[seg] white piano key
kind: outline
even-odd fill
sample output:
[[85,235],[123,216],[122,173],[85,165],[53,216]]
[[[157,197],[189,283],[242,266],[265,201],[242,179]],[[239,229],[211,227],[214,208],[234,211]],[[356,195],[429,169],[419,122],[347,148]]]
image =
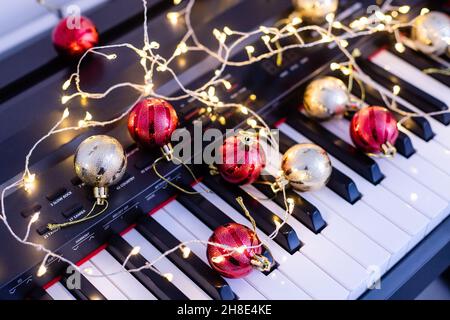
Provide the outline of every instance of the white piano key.
[[[362,201],[363,201],[388,220],[411,236],[411,246],[417,243],[424,237],[427,227],[431,220],[407,203],[381,185],[375,186],[353,171],[330,154],[329,155],[333,166],[351,178],[357,186],[360,191],[363,195]],[[282,131],[296,141],[312,142],[298,132],[286,124],[279,126]],[[375,242],[380,244],[378,239],[369,237]],[[384,198],[384,202],[379,200]]]
[[[181,271],[171,262],[167,258],[163,258],[154,265],[160,272],[173,274],[173,284],[177,287],[191,300],[211,300],[208,294],[201,289],[187,276]],[[123,238],[133,247],[140,246],[140,253],[148,262],[154,261],[160,257],[161,253],[137,231],[133,229],[124,235]]]
[[[245,277],[245,280],[251,284],[254,288],[268,299],[273,300],[306,300],[311,299],[304,291],[299,288],[277,270],[273,270],[269,276],[267,276],[260,272],[256,271]],[[181,218],[183,214],[183,225],[187,226],[186,222],[191,224],[187,229],[199,230],[203,230],[201,234],[194,234],[200,239],[208,239],[212,232],[211,230],[187,210],[179,207],[176,210],[177,217]]]
[[[319,200],[313,199],[308,199],[317,207],[327,224],[326,228],[321,231],[320,235],[328,239],[339,247],[364,267],[368,268],[375,265],[383,272],[386,272],[391,254],[364,234],[320,202]],[[290,218],[289,223],[306,242],[305,235],[309,238],[313,238],[314,234],[294,218]],[[275,213],[279,215],[283,213],[283,209],[278,206],[272,201],[260,201]],[[261,193],[255,188],[250,186],[243,187],[252,194],[261,197]],[[303,197],[307,194],[302,194]]]
[[[337,196],[327,187],[315,192],[305,193],[306,197],[312,196],[323,203],[344,219],[364,233],[370,238],[392,254],[390,265],[391,266],[401,258],[407,250],[413,240],[408,234],[392,223],[369,206],[363,201],[359,201],[353,205],[350,204],[341,198]],[[296,141],[301,141],[308,142],[302,135],[287,125],[284,124],[279,127],[279,129]]]
[[108,300],[128,300],[126,296],[111,282],[89,261],[80,266],[81,270],[90,270],[89,274],[84,273],[84,275],[89,282],[96,287],[99,292],[103,294],[104,297]]
[[[293,217],[287,221],[301,237],[305,244],[300,251],[310,258],[314,262],[318,264],[343,266],[335,268],[336,272],[344,273],[340,277],[348,277],[348,273],[356,271],[347,268],[349,264],[357,271],[353,275],[353,288],[347,287],[352,293],[351,298],[356,298],[369,287],[373,284],[367,277],[367,270],[376,268],[380,270],[380,274],[386,271],[389,263],[390,255],[387,251],[383,249],[331,211],[322,206],[317,206],[317,201],[313,201],[320,211],[327,224],[320,234],[316,235],[309,230]],[[284,214],[284,209],[280,207],[272,201],[261,201],[261,203],[281,218]],[[251,185],[243,187],[246,191],[260,199],[264,199],[264,195]],[[342,250],[347,254],[338,254]],[[347,255],[353,259],[350,262]],[[357,266],[353,260],[358,261]]]
[[[426,185],[435,192],[447,200],[450,200],[450,188],[447,187],[450,185],[450,150],[432,141],[426,142],[418,138],[404,128],[399,129],[411,138],[413,144],[417,150],[416,159],[414,159],[415,166],[410,166],[408,172],[411,176],[415,176],[424,181],[429,181]],[[399,156],[395,163],[403,166],[409,160]]]
[[59,282],[57,282],[45,290],[54,300],[76,300],[74,296]]
[[[349,293],[341,286],[325,273],[301,254],[296,254],[296,263],[280,265],[279,270],[288,278],[298,285],[305,292],[314,299],[347,299]],[[176,223],[166,215],[157,213],[159,214],[154,218],[163,225],[182,241],[192,240],[192,236],[179,225],[175,228]],[[176,202],[174,202],[165,207],[176,212],[183,212],[187,210]],[[192,250],[199,250],[195,253],[206,262],[207,262],[205,249],[193,246]],[[235,292],[239,295],[235,285],[237,281],[242,281],[242,279],[227,279]],[[304,276],[303,272],[307,272],[308,276]],[[290,271],[295,269],[295,273]],[[167,212],[172,215],[171,211]]]
[[[267,276],[260,272],[256,271],[244,278],[248,282],[256,289],[268,299],[273,300],[296,299],[300,300],[311,299],[306,293],[295,285],[277,270],[273,270],[269,276]],[[203,230],[202,234],[195,234],[200,239],[207,239],[212,234],[212,230],[211,230],[187,210],[183,209],[184,216],[183,225],[192,224],[188,229]],[[179,207],[176,212],[177,216],[181,218],[181,210]]]
[[[194,216],[177,202],[173,201],[164,207],[164,209],[159,211],[152,216],[157,221],[182,242],[185,242],[195,240],[208,240],[212,232],[204,225],[200,223],[197,223],[194,228],[189,228],[181,218],[185,216],[198,222]],[[243,279],[226,279],[226,280],[238,297],[242,300],[266,300],[267,298],[259,292],[256,289]],[[209,264],[206,255],[206,249],[205,245],[191,245],[190,248],[196,255],[206,263]],[[206,236],[206,238],[201,238],[198,234]],[[207,237],[206,234],[210,234]]]
[[106,275],[109,280],[113,283],[131,300],[156,300],[156,297],[141,284],[134,276],[127,272],[125,270],[119,262],[105,250],[103,250],[98,254],[91,259],[91,262],[96,266],[99,271]]
[[372,57],[371,61],[381,67],[400,78],[418,88],[419,88],[450,106],[450,88],[426,74],[412,65],[386,50],[382,50]]
[[[355,293],[360,293],[361,288],[366,288],[366,282],[360,277],[364,272],[363,268],[337,248],[330,248],[330,243],[326,242],[319,243],[320,240],[316,240],[313,245],[303,247],[301,251],[305,255],[321,269],[348,291]],[[203,194],[209,201],[226,214],[236,222],[251,227],[248,220],[241,214],[235,210],[227,203],[216,194],[213,193]],[[301,253],[297,252],[293,256],[286,252],[273,241],[269,241],[271,252],[280,265],[280,270],[283,271],[283,265],[296,264],[297,256]],[[205,185],[200,184],[195,187],[197,191],[207,188]],[[327,263],[327,258],[334,261],[334,263]],[[345,268],[350,272],[342,272]],[[336,268],[336,265],[340,265],[342,268]],[[352,293],[347,297],[352,299]],[[265,234],[258,230],[260,235]],[[275,231],[275,223],[274,228]]]
[[[434,221],[431,225],[443,219],[447,213],[448,203],[425,186],[423,184],[423,179],[411,176],[401,170],[408,171],[400,165],[393,165],[398,161],[395,159],[374,158],[381,170],[387,177],[380,183],[406,201],[412,206]],[[324,124],[327,128],[331,130],[342,139],[352,145],[349,130],[345,130],[346,124],[346,120],[340,121],[332,121]],[[413,164],[415,159],[407,159]]]

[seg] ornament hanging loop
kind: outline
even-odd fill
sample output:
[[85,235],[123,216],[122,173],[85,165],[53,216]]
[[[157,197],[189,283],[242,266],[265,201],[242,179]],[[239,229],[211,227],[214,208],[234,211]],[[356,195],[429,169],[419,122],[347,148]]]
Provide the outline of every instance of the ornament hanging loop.
[[271,188],[274,194],[276,194],[286,189],[286,188],[289,184],[289,180],[283,175],[281,175],[277,177],[275,182],[271,184]]
[[104,205],[107,198],[108,198],[108,194],[109,192],[108,187],[104,186],[100,187],[94,187],[93,191],[95,199],[96,199],[96,204],[102,206]]
[[173,161],[174,159],[174,152],[173,147],[171,143],[169,143],[161,147],[161,152],[162,150],[163,155],[167,161]]
[[393,146],[390,142],[386,142],[386,143],[382,145],[382,149],[384,156],[388,158],[392,158],[397,154],[397,150],[394,145]]
[[267,272],[271,270],[272,266],[272,264],[268,258],[263,255],[255,254],[251,260],[251,264],[256,268],[262,272]]

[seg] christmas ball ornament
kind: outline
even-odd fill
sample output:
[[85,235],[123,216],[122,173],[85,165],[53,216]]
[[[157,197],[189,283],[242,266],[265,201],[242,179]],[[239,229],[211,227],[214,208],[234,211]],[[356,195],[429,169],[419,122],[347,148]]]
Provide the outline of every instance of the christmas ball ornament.
[[292,147],[283,155],[281,168],[284,174],[284,177],[294,189],[302,192],[318,190],[327,184],[330,178],[332,171],[332,167],[330,159],[326,151],[314,144],[304,143],[306,144],[299,144]]
[[133,139],[142,146],[150,148],[155,147],[162,147],[166,152],[170,152],[170,142],[172,134],[178,125],[178,116],[173,106],[163,99],[148,98],[138,103],[131,111],[128,118],[128,130]]
[[94,195],[97,200],[97,204],[102,205],[108,196],[108,187],[118,182],[123,176],[125,172],[127,164],[127,158],[124,150],[121,144],[115,139],[109,136],[103,135],[96,135],[85,139],[79,146],[75,154],[74,161],[74,166],[77,176],[85,183],[90,186],[94,187]]
[[77,18],[69,17],[61,20],[53,31],[52,38],[53,43],[58,52],[66,56],[73,57],[78,57],[84,54],[88,50],[97,45],[99,40],[99,35],[93,22],[87,18],[82,16]]
[[449,52],[450,36],[450,20],[449,16],[443,13],[433,11],[418,17],[414,22],[412,35],[419,49],[425,53],[430,54],[435,54],[440,55],[446,52]]
[[350,97],[346,86],[342,80],[332,77],[324,77],[313,81],[308,86],[304,95],[304,108],[307,115],[313,118],[321,120],[326,120],[338,116],[342,116],[350,103]]
[[388,156],[394,155],[396,151],[394,146],[399,134],[397,123],[394,116],[388,109],[376,106],[364,108],[354,115],[351,123],[350,130],[351,137],[356,147],[365,152],[376,154],[383,153]]
[[255,267],[263,271],[271,268],[267,258],[262,256],[263,248],[260,241],[255,233],[245,226],[235,223],[229,223],[216,229],[208,242],[218,244],[229,248],[224,248],[209,244],[207,248],[207,256],[211,267],[223,276],[227,278],[241,278],[246,276],[251,273]]
[[339,0],[293,0],[294,7],[299,14],[304,18],[311,21],[317,21],[324,20],[327,15],[331,13],[335,13],[337,9],[339,4]]
[[218,154],[219,163],[217,163],[217,168],[223,179],[230,183],[243,185],[244,184],[251,184],[257,180],[261,173],[265,165],[265,159],[264,154],[257,139],[244,136],[233,136],[226,139],[224,143],[220,148]]

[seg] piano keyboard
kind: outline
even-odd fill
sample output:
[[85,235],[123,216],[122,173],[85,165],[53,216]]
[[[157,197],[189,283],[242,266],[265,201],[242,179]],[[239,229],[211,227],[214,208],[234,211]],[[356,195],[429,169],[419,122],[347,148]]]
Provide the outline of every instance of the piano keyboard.
[[[107,239],[107,244],[82,262],[81,269],[90,271],[88,275],[81,275],[81,288],[73,289],[65,276],[45,286],[40,299],[69,300],[209,300],[213,299],[234,300],[266,300],[357,299],[368,293],[381,277],[387,274],[424,240],[437,227],[447,221],[450,213],[450,114],[426,118],[411,119],[401,131],[399,154],[393,159],[370,158],[353,147],[349,134],[349,120],[341,119],[320,123],[308,119],[296,110],[303,90],[296,88],[294,92],[288,92],[268,118],[280,131],[280,152],[284,153],[292,145],[304,142],[312,142],[322,146],[329,153],[333,167],[333,175],[326,188],[314,192],[300,193],[288,191],[297,204],[294,214],[273,240],[267,239],[285,214],[280,199],[256,200],[248,195],[264,198],[266,190],[258,184],[242,187],[227,185],[215,177],[205,176],[201,183],[192,187],[197,191],[209,189],[215,192],[195,195],[180,194],[173,196],[150,215],[141,215],[126,232],[113,231]],[[275,268],[267,273],[256,271],[244,279],[224,279],[209,267],[206,255],[206,246],[198,244],[190,246],[191,254],[186,258],[179,250],[158,261],[154,267],[166,276],[162,277],[148,269],[132,273],[116,271],[142,266],[158,257],[163,252],[185,241],[208,239],[216,227],[231,222],[252,226],[233,199],[241,195],[254,218],[259,232],[267,241],[276,264]],[[424,74],[420,69],[437,66],[435,61],[408,49],[405,56],[388,47],[378,48],[371,44],[367,46],[373,53],[359,59],[365,72],[375,80],[373,87],[368,86],[368,99],[376,100],[372,89],[379,89],[389,95],[394,84],[402,84],[398,98],[399,105],[410,110],[428,112],[448,110],[450,102],[450,89],[447,77]],[[140,253],[132,257],[123,269],[122,265],[131,248],[140,247]],[[415,58],[421,62],[419,68],[414,65]],[[140,164],[138,173],[147,166]],[[238,83],[243,88],[252,84]],[[278,76],[276,80],[283,81],[284,77]],[[322,73],[331,73],[327,67]],[[273,167],[267,169],[274,175]]]

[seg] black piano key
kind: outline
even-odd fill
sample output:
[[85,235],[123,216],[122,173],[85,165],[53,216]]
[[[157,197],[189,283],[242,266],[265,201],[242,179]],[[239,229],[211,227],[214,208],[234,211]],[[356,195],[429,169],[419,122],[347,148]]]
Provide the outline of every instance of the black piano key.
[[[191,252],[187,258],[183,258],[183,253],[178,250],[167,255],[167,258],[173,263],[195,283],[203,290],[215,300],[235,300],[236,296],[226,281],[206,264],[201,259]],[[136,228],[141,235],[161,252],[165,252],[180,245],[180,241],[170,233],[154,219],[146,216],[139,220]]]
[[[326,223],[322,217],[319,210],[312,204],[294,191],[289,189],[285,189],[286,197],[293,200],[295,205],[293,210],[292,216],[299,221],[310,230],[316,234],[320,232],[326,227]],[[263,184],[259,184],[255,183],[254,186],[257,189],[267,197],[273,201],[282,208],[285,208],[285,202],[283,194],[279,191],[275,196],[270,186]]]
[[[421,110],[426,113],[445,111],[449,109],[446,104],[418,88],[403,80],[391,74],[387,71],[371,62],[362,59],[358,59],[357,63],[363,70],[367,74],[372,77],[372,79],[388,89],[391,90],[394,85],[399,85],[402,89],[399,95],[401,97]],[[441,114],[443,115],[432,116],[437,120],[445,125],[450,124],[450,114]]]
[[[403,122],[401,125],[413,133],[420,138],[427,142],[431,140],[435,135],[432,129],[431,125],[427,119],[423,117],[413,117],[415,118],[410,118]],[[366,102],[372,105],[376,105],[383,106],[384,103],[381,97],[376,96],[376,93],[371,89],[367,88],[366,93]],[[413,111],[400,103],[397,102],[397,108],[405,112],[411,113]],[[396,117],[397,121],[399,121],[404,118],[401,114],[393,112]]]
[[[144,269],[138,272],[133,272],[132,275],[160,300],[188,300],[188,298],[173,284],[167,279],[163,277],[151,270],[148,269]],[[116,235],[111,238],[108,245],[107,250],[119,263],[123,264],[133,248],[121,237]],[[139,268],[146,265],[149,262],[139,254],[130,257],[125,266],[127,270]]]
[[[405,46],[405,52],[401,53],[394,49],[390,50],[390,52],[396,55],[401,59],[407,62],[411,65],[422,71],[429,69],[434,69],[445,70],[446,68],[445,66],[436,61],[431,58],[420,52],[415,51]],[[449,87],[450,87],[450,77],[440,73],[430,73],[429,76],[435,79]]]
[[[64,275],[60,281],[63,286],[78,300],[106,300],[106,297],[99,291],[97,289],[83,274],[79,273],[77,275],[73,274],[69,275]],[[76,278],[80,277],[79,287],[77,287],[77,283]]]
[[[240,205],[236,200],[236,199],[241,196],[246,207],[255,221],[258,228],[267,235],[270,235],[276,229],[275,221],[281,222],[281,220],[277,215],[273,213],[250,195],[239,187],[228,183],[222,180],[221,176],[206,176],[203,181],[205,185],[217,194],[232,207],[247,219],[248,218]],[[281,228],[278,234],[273,240],[288,252],[292,254],[299,250],[302,244],[293,228],[287,224],[284,224]]]
[[[178,194],[177,200],[187,209],[193,214],[209,228],[212,230],[218,229],[217,228],[226,224],[233,223],[234,221],[206,199],[206,198],[201,195],[197,194],[196,195]],[[191,191],[195,191],[193,188]]]
[[286,123],[302,134],[308,139],[319,145],[336,158],[345,164],[374,185],[378,184],[385,178],[376,162],[361,151],[341,139],[315,121],[298,112],[295,116],[287,117],[287,121]]
[[[426,118],[422,117],[412,117],[414,118],[409,118],[405,121],[401,125],[423,140],[427,142],[434,138],[435,134],[432,129],[430,122]],[[378,91],[366,85],[364,86],[365,92],[365,102],[370,105],[375,106],[386,106],[384,101],[379,95]],[[352,89],[352,94],[359,98],[363,97],[359,85],[354,85]],[[397,108],[405,112],[411,113],[413,111],[397,101]],[[336,72],[331,75],[338,77],[344,81],[347,81],[346,77],[340,72]],[[398,121],[402,120],[403,116],[396,112],[392,112]]]
[[[332,176],[331,174],[330,180],[327,185],[330,189],[340,196],[345,200],[352,204],[356,203],[357,201],[361,199],[361,194],[353,180],[337,169],[333,167]],[[284,133],[280,132],[279,140],[280,152],[285,153],[291,147],[297,143],[290,138]]]
[[399,135],[396,142],[395,146],[397,150],[397,152],[406,158],[409,158],[416,153],[416,151],[409,136],[403,132],[399,132]]
[[354,204],[362,198],[362,194],[359,191],[354,181],[336,168],[333,168],[332,174],[330,180],[327,185],[328,189],[329,188],[344,199],[351,204]]
[[40,287],[36,287],[26,296],[25,300],[35,300],[50,301],[54,299],[47,293],[47,292],[44,288]]

